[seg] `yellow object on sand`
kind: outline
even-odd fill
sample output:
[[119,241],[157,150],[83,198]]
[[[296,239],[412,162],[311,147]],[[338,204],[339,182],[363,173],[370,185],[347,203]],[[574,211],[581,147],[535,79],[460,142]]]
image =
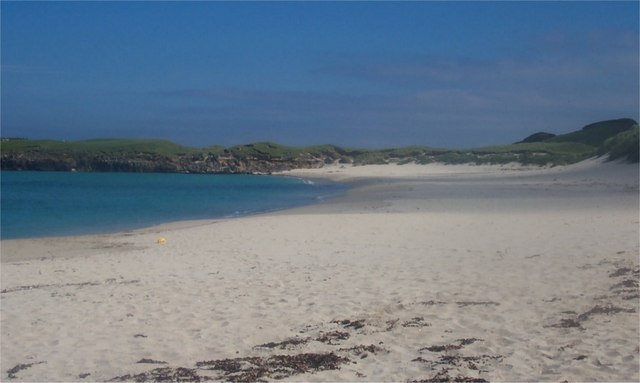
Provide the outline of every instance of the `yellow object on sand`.
[[158,237],[157,243],[160,244],[164,244],[166,243],[166,239],[164,237],[160,237],[159,239]]

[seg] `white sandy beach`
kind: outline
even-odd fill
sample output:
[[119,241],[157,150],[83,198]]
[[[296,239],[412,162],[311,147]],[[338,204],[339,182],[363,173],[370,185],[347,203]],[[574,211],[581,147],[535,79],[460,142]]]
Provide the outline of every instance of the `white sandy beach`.
[[331,166],[285,173],[302,177],[325,177],[354,184],[345,197],[287,211],[226,220],[180,223],[126,233],[83,237],[1,241],[1,376],[3,381],[104,381],[116,378],[153,380],[155,375],[225,380],[347,381],[402,381],[467,378],[501,381],[639,381],[639,233],[638,166],[590,160],[573,166],[540,169],[505,166],[388,165],[353,167]]

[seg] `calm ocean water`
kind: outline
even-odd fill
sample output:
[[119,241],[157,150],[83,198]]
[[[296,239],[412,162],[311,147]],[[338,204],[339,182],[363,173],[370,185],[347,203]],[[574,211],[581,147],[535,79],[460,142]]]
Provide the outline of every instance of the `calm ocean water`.
[[287,177],[243,175],[221,175],[110,173],[24,172],[6,172],[1,172],[1,219],[0,236],[4,239],[114,232],[140,228],[172,221],[229,217],[282,209],[311,203],[315,201],[342,193],[346,187],[340,184],[325,182],[313,182]]

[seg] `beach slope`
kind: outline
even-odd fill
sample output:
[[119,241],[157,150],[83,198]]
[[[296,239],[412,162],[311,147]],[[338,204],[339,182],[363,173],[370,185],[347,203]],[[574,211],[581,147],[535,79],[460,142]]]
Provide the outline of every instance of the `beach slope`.
[[639,237],[638,166],[591,160],[565,167],[391,165],[352,167],[331,166],[285,173],[294,177],[328,177],[354,185],[343,197],[281,212],[226,220],[191,222],[110,235],[6,241],[1,242],[1,374],[4,381],[204,380],[371,381],[416,381],[469,379],[495,381],[639,381],[638,268]]

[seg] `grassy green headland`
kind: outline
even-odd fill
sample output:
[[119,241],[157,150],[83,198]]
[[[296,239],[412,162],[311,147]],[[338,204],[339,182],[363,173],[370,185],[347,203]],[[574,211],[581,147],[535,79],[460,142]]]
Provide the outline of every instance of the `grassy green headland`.
[[623,131],[605,140],[603,144],[599,147],[598,154],[601,155],[608,155],[610,160],[614,160],[623,159],[629,162],[638,163],[640,159],[639,144],[638,146],[639,138],[639,127],[637,123],[632,129]]
[[449,164],[471,163],[478,164],[501,164],[513,162],[542,165],[562,165],[574,163],[595,156],[606,156],[610,159],[638,162],[638,123],[630,118],[597,122],[567,134],[536,133],[515,144],[482,147],[470,149],[452,149],[417,146],[373,150],[341,147],[333,145],[319,145],[303,147],[286,146],[270,142],[261,142],[230,147],[214,146],[203,148],[188,147],[164,140],[126,139],[98,139],[79,141],[32,140],[3,138],[1,144],[1,170],[45,170],[186,172],[205,173],[269,172],[297,168],[316,167],[331,163],[348,163],[356,165],[397,163],[401,164],[413,162],[424,164],[434,162]]
[[191,153],[199,151],[198,149],[182,146],[166,140],[118,139],[95,139],[79,141],[32,140],[18,139],[3,139],[1,148],[3,154],[8,153],[27,153],[31,152],[50,153],[67,153],[71,154],[80,153],[120,153],[124,154],[133,153],[152,153],[164,155],[177,155],[183,153]]

